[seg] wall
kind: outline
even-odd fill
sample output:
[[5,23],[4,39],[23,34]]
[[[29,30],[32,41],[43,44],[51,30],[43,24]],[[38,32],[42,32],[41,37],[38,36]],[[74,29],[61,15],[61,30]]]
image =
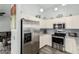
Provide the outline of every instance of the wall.
[[0,4],[0,12],[4,12],[6,13],[2,16],[0,16],[0,32],[11,31],[10,22],[10,4]]
[[16,5],[16,26],[15,24],[16,28],[15,29],[11,29],[12,31],[12,37],[10,38],[12,38],[11,42],[11,46],[12,50],[11,48],[11,54],[20,54],[21,45],[20,42],[21,44],[20,38],[21,40],[21,33],[20,35],[21,29],[20,23],[21,25],[20,21],[21,23],[21,12],[20,14],[21,10],[21,5],[17,4],[19,5]]
[[[70,32],[74,32],[78,34],[78,38],[79,36],[79,29],[63,29],[61,30],[67,33]],[[53,29],[48,29],[47,32],[48,34],[52,34],[57,31]]]
[[2,32],[11,31],[10,22],[10,17],[4,16],[0,16],[0,32]]
[[[74,32],[78,34],[78,38],[79,36],[79,29],[62,29],[60,30],[66,33],[73,32],[74,34]],[[52,34],[58,30],[52,29],[47,29],[47,34]],[[41,29],[40,32],[43,32],[43,29]]]

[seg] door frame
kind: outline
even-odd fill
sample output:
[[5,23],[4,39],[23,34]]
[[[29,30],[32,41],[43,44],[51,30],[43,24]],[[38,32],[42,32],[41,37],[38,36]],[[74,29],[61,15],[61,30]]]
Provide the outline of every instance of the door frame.
[[21,22],[21,28],[20,26],[21,30],[21,37],[20,35],[21,39],[21,43],[20,41],[21,45],[20,43],[20,50],[21,48],[20,53],[21,55],[22,53],[22,46],[23,42],[22,44],[23,32],[22,34],[23,28],[23,19],[22,17],[20,24]]

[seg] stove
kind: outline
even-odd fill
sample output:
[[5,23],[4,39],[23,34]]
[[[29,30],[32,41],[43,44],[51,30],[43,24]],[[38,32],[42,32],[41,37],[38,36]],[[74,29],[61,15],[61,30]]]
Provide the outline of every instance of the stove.
[[64,42],[66,34],[67,33],[57,33],[55,32],[52,36],[52,47],[60,50],[64,50]]

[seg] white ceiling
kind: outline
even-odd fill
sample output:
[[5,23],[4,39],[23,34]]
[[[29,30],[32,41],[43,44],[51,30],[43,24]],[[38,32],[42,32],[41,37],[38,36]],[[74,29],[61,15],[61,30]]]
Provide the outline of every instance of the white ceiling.
[[[56,15],[61,13],[61,14],[64,14],[66,16],[70,14],[77,15],[79,14],[79,4],[70,4],[70,5],[68,4],[66,6],[63,6],[61,4],[31,4],[29,5],[29,4],[27,5],[26,3],[25,6],[27,11],[29,11],[28,13],[26,12],[27,14],[30,14],[31,13],[30,11],[32,11],[32,9],[34,9],[35,12],[37,10],[37,12],[36,13],[34,12],[34,13],[32,13],[34,15],[34,14],[39,14],[40,13],[39,10],[40,8],[43,8],[45,12],[44,13],[41,13],[41,15],[46,17],[52,17],[52,16],[56,16]],[[6,12],[5,16],[9,16],[10,15],[10,5],[9,4],[0,4],[0,12]],[[54,11],[54,8],[56,8],[57,7],[58,8],[58,11]],[[29,10],[30,7],[31,9]],[[31,8],[32,6],[33,8]],[[35,7],[34,7],[35,6]],[[24,12],[25,12],[25,11]]]
[[39,4],[36,6],[39,6],[41,8],[48,9],[53,8],[62,4]]
[[[79,4],[68,4],[64,6],[63,7],[60,3],[59,5],[53,5],[53,7],[46,9],[46,13],[45,11],[44,16],[49,17],[47,18],[54,17],[54,18],[59,14],[63,14],[63,16],[69,16],[70,14],[75,15],[79,15]],[[56,11],[54,11],[54,8],[58,8],[58,10]]]
[[[70,9],[75,10],[79,10],[79,4],[67,4],[64,6],[61,5],[63,4],[38,4],[37,6],[44,9],[49,11],[49,9],[52,9],[53,12],[54,8],[56,8],[56,6],[59,10],[64,9]],[[74,10],[74,12],[75,12],[75,11]]]
[[[25,16],[29,15],[28,16],[30,15],[31,16],[42,15],[40,16],[50,18],[54,18],[59,14],[63,14],[63,16],[69,16],[70,14],[75,15],[79,15],[79,4],[68,4],[64,6],[61,5],[63,4],[24,4],[20,7],[23,7],[21,8],[22,10],[24,15],[22,16],[27,15]],[[44,10],[44,12],[42,14],[40,11],[41,8],[45,9]],[[56,10],[55,12],[54,8],[58,8],[57,12]]]

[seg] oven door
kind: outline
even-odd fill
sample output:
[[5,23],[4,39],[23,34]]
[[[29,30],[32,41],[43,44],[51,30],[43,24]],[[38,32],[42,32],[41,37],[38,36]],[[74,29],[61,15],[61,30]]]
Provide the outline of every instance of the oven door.
[[53,42],[63,45],[64,43],[64,39],[63,38],[53,37],[52,38],[52,42]]
[[62,51],[64,51],[64,38],[54,37],[53,35],[52,40],[52,47]]

